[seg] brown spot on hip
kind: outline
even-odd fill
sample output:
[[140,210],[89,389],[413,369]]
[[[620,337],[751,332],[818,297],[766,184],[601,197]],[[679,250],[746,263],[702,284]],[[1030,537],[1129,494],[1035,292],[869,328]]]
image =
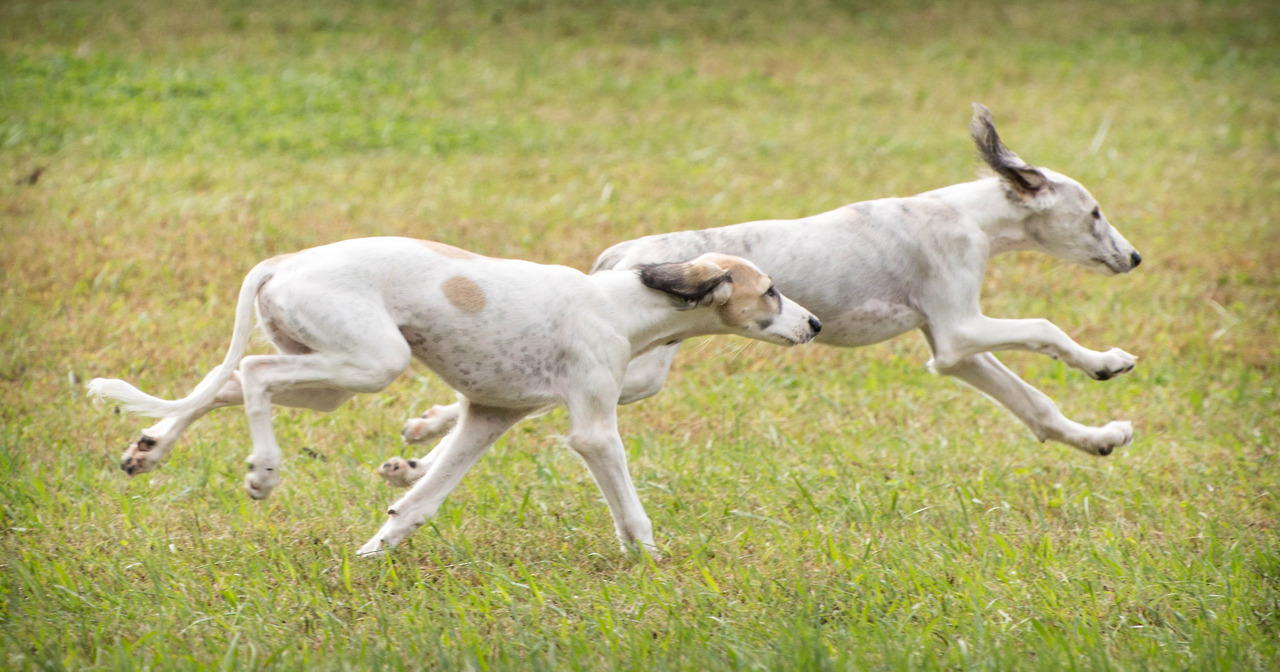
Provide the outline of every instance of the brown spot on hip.
[[483,290],[474,281],[462,276],[452,276],[442,284],[442,291],[451,304],[463,312],[469,314],[477,314],[485,308],[486,300]]
[[472,259],[481,256],[462,249],[438,242],[421,240],[417,242],[443,256],[455,259]]

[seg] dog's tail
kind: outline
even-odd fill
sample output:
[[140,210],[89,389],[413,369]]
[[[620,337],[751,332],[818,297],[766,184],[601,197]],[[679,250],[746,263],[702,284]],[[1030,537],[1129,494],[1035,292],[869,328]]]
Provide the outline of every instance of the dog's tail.
[[270,259],[258,264],[246,276],[239,294],[231,343],[222,364],[212,369],[187,397],[176,400],[165,400],[147,394],[125,381],[117,379],[94,378],[87,385],[87,395],[116,402],[123,411],[154,417],[172,417],[183,414],[210,403],[236,370],[246,350],[253,325],[254,306],[257,294],[262,285],[273,275],[277,259]]

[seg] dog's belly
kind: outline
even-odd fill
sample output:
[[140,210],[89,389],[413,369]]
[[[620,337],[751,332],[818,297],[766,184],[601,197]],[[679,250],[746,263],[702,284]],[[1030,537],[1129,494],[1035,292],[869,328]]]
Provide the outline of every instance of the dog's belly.
[[919,327],[925,324],[924,316],[909,306],[878,301],[868,301],[860,305],[832,314],[828,310],[817,314],[823,325],[816,342],[842,347],[857,347],[878,343]]
[[536,408],[559,402],[559,397],[554,393],[552,382],[562,364],[555,356],[529,346],[518,338],[495,341],[480,337],[460,338],[444,329],[402,327],[401,332],[410,346],[413,355],[440,377],[445,384],[475,403],[502,408]]

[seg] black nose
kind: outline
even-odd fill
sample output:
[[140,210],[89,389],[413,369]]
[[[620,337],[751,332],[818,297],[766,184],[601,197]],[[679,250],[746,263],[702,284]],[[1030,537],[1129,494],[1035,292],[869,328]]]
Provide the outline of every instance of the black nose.
[[814,335],[816,335],[820,332],[821,328],[821,324],[819,320],[814,316],[810,316],[808,321]]
[[1136,268],[1140,264],[1142,259],[1140,254],[1136,251],[1132,252],[1130,259],[1131,261],[1131,268]]

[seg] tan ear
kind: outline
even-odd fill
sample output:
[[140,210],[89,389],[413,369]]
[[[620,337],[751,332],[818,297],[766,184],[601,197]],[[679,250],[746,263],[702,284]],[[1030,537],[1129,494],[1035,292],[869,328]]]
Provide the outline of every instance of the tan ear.
[[993,117],[989,109],[980,103],[973,102],[974,115],[970,123],[971,135],[983,160],[1002,178],[1019,193],[1026,195],[1034,195],[1048,183],[1048,179],[1037,169],[1026,162],[1002,143],[995,128]]
[[669,263],[646,264],[638,266],[641,281],[645,286],[665,293],[684,304],[681,309],[688,309],[699,305],[722,304],[727,302],[732,293],[731,279],[728,271],[712,261],[701,257],[692,261]]
[[725,271],[723,283],[721,282],[710,292],[706,295],[700,303],[700,305],[713,305],[722,306],[728,303],[733,295],[734,289],[731,274],[727,271]]

